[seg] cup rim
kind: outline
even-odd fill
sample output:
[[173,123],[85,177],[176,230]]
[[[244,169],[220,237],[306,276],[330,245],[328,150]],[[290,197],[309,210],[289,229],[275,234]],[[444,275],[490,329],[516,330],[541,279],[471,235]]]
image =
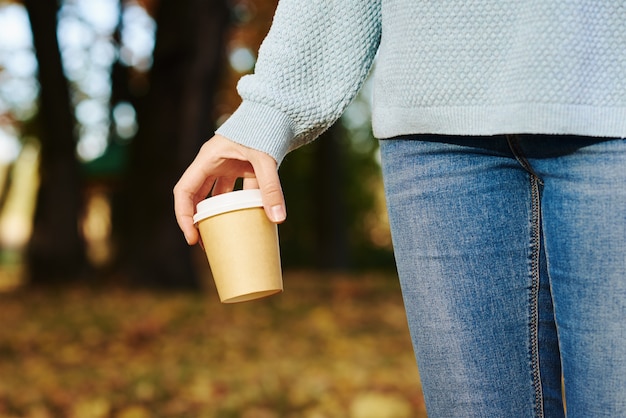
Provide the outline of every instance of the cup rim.
[[245,189],[221,194],[207,198],[200,202],[196,206],[196,213],[193,217],[194,225],[202,220],[220,214],[242,209],[258,207],[263,207],[262,196],[259,189]]

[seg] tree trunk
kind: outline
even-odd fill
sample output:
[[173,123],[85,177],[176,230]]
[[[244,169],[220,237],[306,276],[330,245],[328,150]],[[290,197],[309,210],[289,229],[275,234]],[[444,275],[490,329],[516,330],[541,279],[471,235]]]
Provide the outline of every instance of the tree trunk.
[[85,249],[84,242],[79,230],[79,221],[81,210],[81,193],[80,169],[75,152],[76,140],[74,134],[74,121],[67,80],[64,75],[56,33],[58,4],[54,1],[26,0],[24,3],[29,15],[39,68],[38,73],[40,88],[38,122],[39,137],[41,145],[40,186],[35,214],[33,232],[27,252],[27,265],[31,282],[39,283],[76,278],[85,266]]
[[315,226],[315,264],[317,268],[329,270],[348,270],[351,266],[351,257],[348,236],[350,232],[347,220],[346,195],[346,173],[345,156],[340,143],[345,136],[340,123],[336,123],[317,140],[314,159],[316,170],[313,177],[313,189],[316,211],[313,219]]
[[134,281],[164,287],[197,287],[199,282],[193,267],[191,251],[184,240],[174,218],[172,188],[184,170],[192,160],[202,143],[213,133],[211,109],[217,87],[219,70],[223,64],[224,35],[228,24],[228,11],[225,0],[161,0],[156,18],[157,28],[153,67],[150,76],[150,91],[138,109],[139,130],[132,146],[124,200],[127,235],[122,253],[125,257]]

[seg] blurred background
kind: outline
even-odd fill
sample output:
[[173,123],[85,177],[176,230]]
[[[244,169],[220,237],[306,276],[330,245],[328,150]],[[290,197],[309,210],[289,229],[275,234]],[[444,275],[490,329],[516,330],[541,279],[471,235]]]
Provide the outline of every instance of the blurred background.
[[[317,141],[288,155],[279,169],[290,217],[279,229],[286,292],[282,295],[259,302],[227,307],[219,305],[204,255],[198,247],[188,247],[174,220],[172,188],[201,145],[239,104],[236,81],[254,68],[257,50],[270,25],[277,0],[0,0],[0,321],[0,417],[268,417],[285,416],[390,417],[421,416],[423,405],[394,268],[380,175],[378,147],[370,128],[368,83],[340,120]],[[269,363],[284,346],[292,348],[279,359],[290,364]],[[256,388],[253,394],[240,396],[249,381]],[[258,348],[258,330],[264,331],[264,348]],[[247,371],[230,370],[240,363]],[[233,343],[245,346],[233,351]]]

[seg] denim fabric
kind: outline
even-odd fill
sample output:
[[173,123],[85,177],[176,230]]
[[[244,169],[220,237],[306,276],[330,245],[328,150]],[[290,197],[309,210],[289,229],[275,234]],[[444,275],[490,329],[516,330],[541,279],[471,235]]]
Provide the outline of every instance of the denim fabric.
[[395,253],[409,325],[423,387],[429,417],[543,417],[556,418],[564,416],[561,381],[563,376],[568,417],[626,417],[626,140],[575,137],[519,135],[488,137],[419,136],[381,140],[383,171]]

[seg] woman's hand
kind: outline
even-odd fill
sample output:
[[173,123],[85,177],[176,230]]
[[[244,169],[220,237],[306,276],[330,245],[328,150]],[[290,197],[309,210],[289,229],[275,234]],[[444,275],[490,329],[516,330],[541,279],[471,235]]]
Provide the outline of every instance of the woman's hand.
[[278,174],[276,161],[268,154],[238,144],[220,135],[216,135],[203,145],[196,157],[184,173],[174,188],[175,212],[177,221],[189,245],[197,244],[199,238],[199,234],[193,223],[193,217],[197,203],[206,198],[211,191],[213,195],[232,191],[237,178],[244,178],[244,189],[260,188],[263,198],[263,202],[266,214],[271,221],[277,223],[283,222],[286,217],[285,203]]

